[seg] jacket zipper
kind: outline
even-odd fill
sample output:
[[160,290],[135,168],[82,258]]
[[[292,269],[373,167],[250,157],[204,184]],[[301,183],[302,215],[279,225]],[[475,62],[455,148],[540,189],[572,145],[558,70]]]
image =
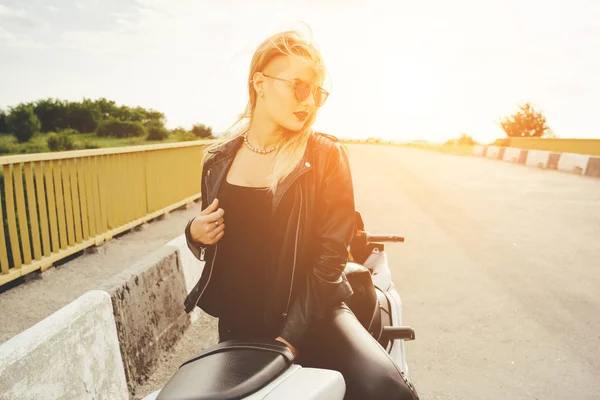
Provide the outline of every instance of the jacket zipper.
[[[218,243],[215,243],[215,250],[210,264],[209,275],[206,284],[205,284],[195,302],[194,307],[195,308],[203,295],[203,294],[208,286],[209,283],[212,276],[212,271],[218,250]],[[207,176],[205,179],[206,194],[208,195],[208,185],[206,181],[210,175],[210,168],[207,172]],[[205,259],[205,253],[206,247],[203,247],[201,251],[201,259]],[[205,266],[206,268],[206,263]]]
[[303,196],[302,189],[300,186],[300,208],[297,225],[296,232],[294,254],[294,259],[288,294],[288,298],[285,311],[282,317],[286,318],[288,314],[291,300],[293,283],[294,279],[295,272],[297,259],[297,253],[299,237],[300,225],[302,217],[303,203]]
[[215,250],[210,266],[209,275],[206,284],[205,284],[195,302],[194,307],[196,307],[206,289],[207,288],[211,278],[214,262],[217,254],[218,248],[217,244],[215,244]]

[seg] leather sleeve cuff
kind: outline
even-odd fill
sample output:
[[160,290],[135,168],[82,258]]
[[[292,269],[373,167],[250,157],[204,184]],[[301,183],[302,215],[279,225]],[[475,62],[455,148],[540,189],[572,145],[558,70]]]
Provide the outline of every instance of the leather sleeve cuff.
[[185,230],[185,234],[188,247],[192,253],[197,259],[202,261],[202,251],[206,246],[200,243],[193,240],[191,236],[191,225],[195,217],[187,223]]

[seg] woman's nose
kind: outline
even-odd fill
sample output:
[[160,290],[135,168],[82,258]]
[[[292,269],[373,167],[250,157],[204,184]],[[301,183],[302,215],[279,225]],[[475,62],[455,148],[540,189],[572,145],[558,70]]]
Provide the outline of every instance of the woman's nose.
[[316,105],[315,96],[315,92],[313,89],[307,97],[302,104],[305,105],[307,105],[313,107]]

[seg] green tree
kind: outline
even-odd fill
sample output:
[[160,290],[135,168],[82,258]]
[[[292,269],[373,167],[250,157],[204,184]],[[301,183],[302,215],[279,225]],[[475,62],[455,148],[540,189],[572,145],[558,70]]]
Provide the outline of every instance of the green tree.
[[212,128],[207,126],[203,124],[194,124],[191,131],[196,137],[203,138],[211,138],[212,136]]
[[507,135],[509,137],[542,137],[549,129],[546,123],[546,118],[540,111],[536,111],[529,102],[519,106],[519,110],[512,115],[501,119],[500,125]]
[[49,98],[47,99],[39,100],[34,105],[34,111],[41,124],[41,132],[50,132],[60,130],[65,128],[67,123],[67,107],[66,102],[56,99]]
[[85,133],[94,132],[102,118],[102,114],[98,106],[88,100],[84,100],[83,102],[71,102],[67,104],[66,121],[67,126],[62,129],[70,128]]
[[100,98],[93,102],[96,107],[100,110],[101,118],[106,119],[110,117],[116,118],[115,114],[118,109],[114,100],[108,100],[104,98]]
[[97,136],[103,137],[112,136],[119,138],[141,137],[147,135],[147,130],[141,122],[137,121],[123,121],[112,119],[102,120],[96,131]]
[[8,128],[6,124],[6,119],[7,115],[6,112],[1,109],[0,110],[0,133],[8,133]]
[[160,121],[150,121],[146,126],[147,132],[148,130],[147,140],[163,140],[169,137],[170,133]]
[[17,139],[20,143],[26,142],[37,133],[40,133],[41,124],[34,111],[33,105],[29,104],[21,104],[16,107],[11,109],[9,114],[6,119],[6,123],[10,132],[14,134]]

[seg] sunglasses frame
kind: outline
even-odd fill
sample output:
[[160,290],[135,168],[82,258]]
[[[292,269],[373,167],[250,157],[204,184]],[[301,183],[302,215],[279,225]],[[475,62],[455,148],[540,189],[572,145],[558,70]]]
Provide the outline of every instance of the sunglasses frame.
[[[262,75],[269,78],[286,82],[293,84],[290,86],[294,93],[294,95],[299,102],[305,101],[307,99],[299,99],[296,93],[296,85],[300,84],[308,86],[310,90],[310,94],[312,94],[315,101],[315,105],[320,108],[326,101],[330,93],[326,90],[320,86],[310,85],[300,80],[296,79],[289,79],[268,75],[263,73]],[[318,104],[315,97],[315,89],[320,91],[324,96],[322,102]]]

